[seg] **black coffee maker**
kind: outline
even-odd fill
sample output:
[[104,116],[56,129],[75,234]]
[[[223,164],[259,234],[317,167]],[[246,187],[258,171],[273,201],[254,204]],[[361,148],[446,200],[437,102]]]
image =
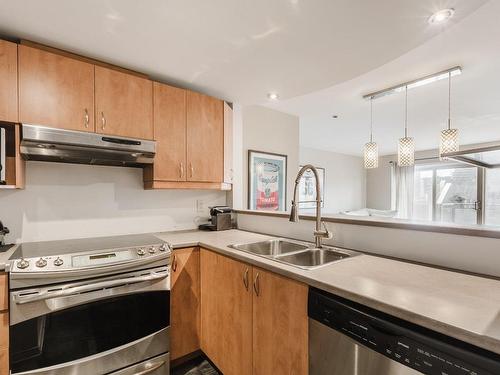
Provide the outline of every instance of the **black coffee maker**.
[[231,208],[227,206],[215,206],[210,208],[210,223],[200,225],[199,228],[201,230],[211,230],[216,231],[227,230],[232,228],[231,212],[232,212]]
[[0,246],[6,245],[5,244],[5,235],[9,233],[10,232],[8,228],[4,226],[2,222],[0,220]]

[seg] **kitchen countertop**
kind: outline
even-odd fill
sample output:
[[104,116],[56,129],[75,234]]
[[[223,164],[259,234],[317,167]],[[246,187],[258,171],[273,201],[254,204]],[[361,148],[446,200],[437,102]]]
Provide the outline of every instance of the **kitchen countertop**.
[[[239,230],[231,230],[219,232],[193,231],[155,233],[158,237],[172,244],[174,248],[201,246],[231,257],[305,283],[389,314],[494,352],[500,354],[500,281],[492,279],[450,271],[389,259],[364,254],[312,270],[304,270],[255,255],[229,248],[229,244],[255,242],[273,237]],[[0,254],[0,271],[13,252],[15,248]]]

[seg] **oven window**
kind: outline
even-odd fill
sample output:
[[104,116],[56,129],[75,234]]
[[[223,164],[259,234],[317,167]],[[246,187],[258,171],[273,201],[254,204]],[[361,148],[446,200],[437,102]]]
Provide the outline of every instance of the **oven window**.
[[13,373],[32,370],[60,364],[93,355],[134,341],[156,332],[168,326],[170,321],[169,302],[169,291],[155,291],[112,298],[90,303],[60,311],[19,323],[11,327],[10,335],[11,365]]

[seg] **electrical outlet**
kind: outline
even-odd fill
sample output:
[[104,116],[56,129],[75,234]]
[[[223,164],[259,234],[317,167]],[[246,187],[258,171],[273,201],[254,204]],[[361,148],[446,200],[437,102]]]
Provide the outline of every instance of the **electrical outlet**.
[[196,209],[198,213],[204,213],[206,209],[204,200],[199,199],[197,200],[196,201]]

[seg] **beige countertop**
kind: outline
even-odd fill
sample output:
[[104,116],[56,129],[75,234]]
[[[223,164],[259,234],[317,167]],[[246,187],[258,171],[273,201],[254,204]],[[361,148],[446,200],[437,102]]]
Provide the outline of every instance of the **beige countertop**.
[[[211,232],[191,231],[156,233],[158,237],[170,243],[176,248],[195,246],[199,245],[231,257],[300,281],[411,322],[434,330],[500,354],[500,281],[496,280],[368,255],[362,255],[348,259],[313,270],[304,270],[261,257],[229,248],[230,244],[252,242],[268,238],[268,236],[237,230],[231,230],[220,232]],[[13,248],[5,253],[0,253],[0,270],[13,252]]]

